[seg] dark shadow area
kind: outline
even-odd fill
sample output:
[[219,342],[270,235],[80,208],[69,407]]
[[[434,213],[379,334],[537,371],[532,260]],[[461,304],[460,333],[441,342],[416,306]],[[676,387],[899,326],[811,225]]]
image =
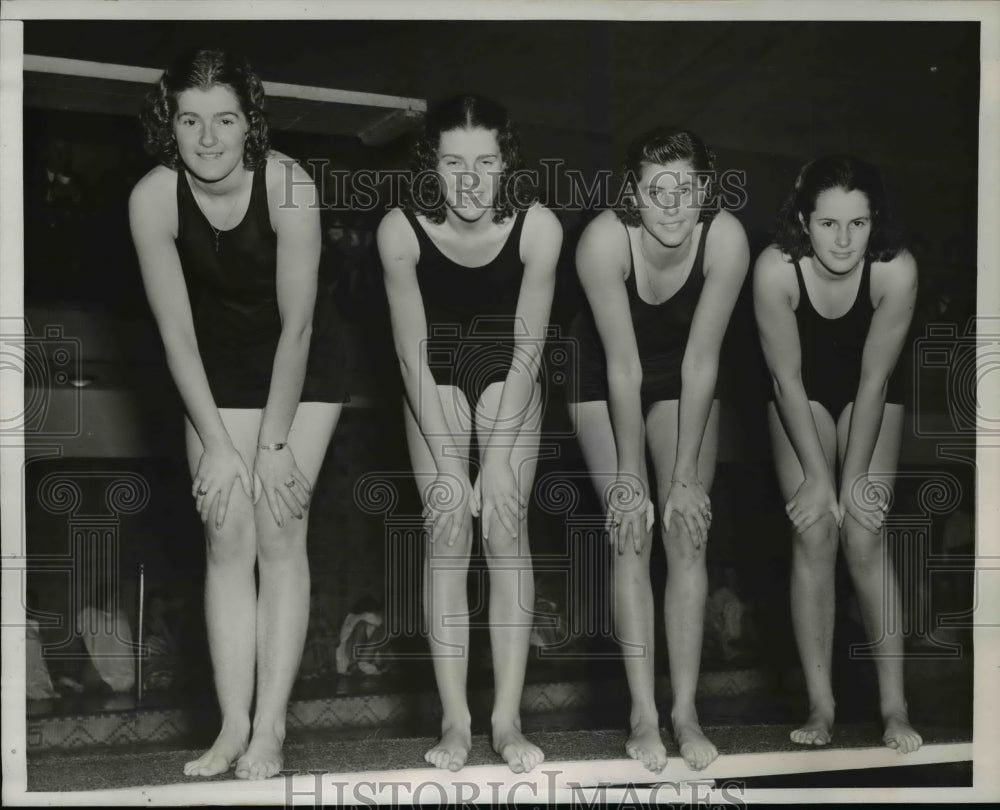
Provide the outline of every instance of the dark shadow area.
[[748,789],[808,789],[839,788],[950,787],[972,787],[972,762],[961,762],[915,766],[902,766],[890,768],[876,768],[823,773],[795,774],[776,776],[741,778],[732,781]]

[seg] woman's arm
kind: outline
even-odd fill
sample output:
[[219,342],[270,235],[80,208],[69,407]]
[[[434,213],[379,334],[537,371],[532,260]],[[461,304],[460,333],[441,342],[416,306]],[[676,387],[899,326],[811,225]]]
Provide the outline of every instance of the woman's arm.
[[[608,385],[608,409],[616,446],[617,470],[616,495],[623,499],[621,514],[611,512],[616,504],[609,504],[609,518],[622,521],[625,525],[612,533],[620,548],[631,537],[635,550],[639,550],[640,531],[644,521],[648,524],[649,493],[644,491],[642,474],[644,450],[642,443],[642,417],[640,393],[642,372],[624,278],[629,249],[627,233],[612,211],[603,213],[587,226],[578,244],[576,259],[578,274],[592,312],[605,354]],[[633,490],[635,498],[628,495]]]
[[[453,453],[454,440],[445,418],[443,407],[426,357],[427,324],[419,286],[416,277],[416,266],[419,256],[419,245],[410,225],[401,210],[395,208],[384,217],[377,230],[377,244],[382,264],[395,346],[407,399],[431,453],[442,485],[447,487],[457,482],[469,491],[453,493],[460,500],[472,494],[463,460]],[[431,540],[445,535],[450,546],[458,537],[461,521],[436,521]]]
[[830,467],[822,446],[801,376],[801,350],[795,314],[792,304],[792,276],[787,262],[776,247],[770,246],[762,253],[755,266],[753,291],[755,314],[763,351],[773,382],[775,402],[804,474],[804,483],[785,508],[798,532],[804,531],[829,510],[839,521],[841,517],[836,501]]
[[[516,519],[521,507],[519,491],[510,466],[511,450],[529,411],[529,405],[536,387],[555,286],[556,268],[562,241],[562,228],[556,216],[544,206],[536,205],[526,212],[520,248],[524,269],[517,305],[514,332],[514,358],[506,377],[496,419],[483,448],[481,480],[483,484],[482,526],[484,538],[488,538],[490,518],[495,508],[498,517],[512,535],[516,534]],[[503,493],[497,501],[491,496],[491,492]]]
[[221,419],[210,388],[198,348],[190,302],[175,241],[177,224],[175,185],[178,179],[174,171],[161,167],[148,173],[134,188],[129,199],[130,226],[146,294],[163,342],[169,369],[183,401],[188,415],[206,451],[194,480],[193,494],[206,491],[199,504],[202,520],[206,521],[219,495],[215,515],[217,525],[221,526],[224,520],[232,484],[239,477],[248,496],[252,497],[252,487],[249,475]]
[[[267,402],[261,421],[258,442],[263,445],[285,442],[297,409],[305,377],[312,330],[312,321],[315,304],[321,243],[318,193],[309,176],[299,164],[280,154],[269,159],[266,166],[270,219],[277,237],[276,288],[281,331],[275,353]],[[290,183],[284,176],[291,172]]]
[[[709,233],[705,254],[705,281],[696,309],[681,367],[682,385],[679,406],[678,443],[672,480],[688,493],[677,492],[678,503],[691,537],[698,546],[707,538],[708,526],[701,509],[686,509],[687,497],[694,496],[700,508],[708,500],[698,481],[698,459],[717,381],[720,350],[732,312],[741,290],[749,265],[749,247],[743,227],[735,217],[724,211],[717,215]],[[669,527],[671,513],[676,506],[669,495],[664,516],[664,526]]]
[[[870,326],[863,353],[859,386],[853,406],[841,479],[841,506],[872,531],[877,531],[881,525],[885,509],[874,512],[862,509],[850,492],[861,493],[853,487],[858,483],[863,484],[869,472],[869,467],[881,424],[888,381],[896,365],[910,326],[915,304],[917,288],[917,268],[913,255],[903,252],[878,270],[883,289]],[[858,294],[870,294],[865,289]]]
[[298,468],[286,440],[298,407],[306,372],[311,338],[321,244],[319,211],[321,202],[314,184],[299,164],[284,155],[272,154],[264,167],[268,201],[270,220],[277,237],[276,275],[277,304],[281,322],[281,329],[273,361],[268,397],[261,419],[255,463],[255,474],[278,526],[283,524],[281,503],[299,520],[311,494],[311,483]]

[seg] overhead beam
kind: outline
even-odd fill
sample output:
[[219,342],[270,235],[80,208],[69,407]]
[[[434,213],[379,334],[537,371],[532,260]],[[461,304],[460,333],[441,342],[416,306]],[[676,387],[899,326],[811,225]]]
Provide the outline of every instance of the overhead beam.
[[[419,113],[426,113],[427,105],[424,99],[268,81],[263,81],[265,92],[268,96],[336,104],[383,108]],[[155,83],[162,74],[162,70],[142,67],[30,54],[24,54],[23,59],[23,71],[114,80],[148,85]]]

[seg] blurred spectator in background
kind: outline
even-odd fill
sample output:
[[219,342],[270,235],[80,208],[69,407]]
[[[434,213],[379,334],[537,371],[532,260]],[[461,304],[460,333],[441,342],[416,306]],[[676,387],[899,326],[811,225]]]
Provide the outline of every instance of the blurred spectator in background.
[[78,181],[75,176],[73,165],[73,148],[69,141],[60,137],[52,137],[44,142],[41,152],[44,177],[39,174],[37,179],[42,182],[41,195],[45,204],[59,207],[74,206],[80,203],[83,195]]
[[73,164],[73,146],[69,140],[58,136],[50,136],[43,141],[36,158],[25,169],[25,294],[29,301],[44,278],[46,285],[57,284],[71,286],[75,278],[79,285],[80,247],[82,231],[82,205],[85,195]]
[[135,664],[137,651],[132,641],[132,633],[129,620],[124,609],[120,607],[117,593],[109,590],[104,601],[95,600],[81,609],[77,616],[76,630],[89,655],[89,667],[84,667],[84,686],[99,689],[107,688],[115,692],[126,692],[133,688],[135,681]]
[[374,234],[360,219],[340,212],[331,212],[323,224],[323,252],[321,260],[321,283],[330,285],[334,291],[340,312],[352,320],[364,320],[362,311],[371,305],[374,293],[381,287],[381,274],[374,248]]
[[739,596],[736,569],[732,566],[725,566],[720,570],[715,567],[710,568],[710,576],[713,585],[706,603],[704,642],[706,647],[706,658],[729,663],[747,653],[750,646],[750,627],[748,607]]

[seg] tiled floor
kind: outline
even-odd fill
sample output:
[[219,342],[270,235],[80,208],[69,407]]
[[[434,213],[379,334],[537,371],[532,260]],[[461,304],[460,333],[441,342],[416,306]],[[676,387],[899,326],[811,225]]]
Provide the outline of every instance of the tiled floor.
[[[81,699],[78,713],[61,716],[28,716],[27,743],[29,750],[80,749],[96,746],[132,745],[138,742],[175,742],[198,736],[195,712],[176,708],[122,708],[95,712],[102,704],[88,706]],[[397,727],[402,728],[434,728],[440,717],[439,702],[431,684],[424,684],[417,690],[401,690],[397,681],[385,684],[369,683],[370,693],[295,700],[289,705],[288,730]],[[617,716],[625,710],[627,689],[621,676],[592,681],[571,680],[525,684],[522,703],[525,715],[542,715],[570,711],[589,713],[596,705]],[[698,693],[703,697],[723,697],[759,691],[765,679],[760,670],[747,669],[703,674]],[[474,716],[488,716],[492,693],[489,688],[470,689],[470,703]],[[669,683],[662,679],[658,686],[662,695],[669,695]]]
[[[397,675],[381,681],[375,678],[353,683],[355,694],[350,694],[347,680],[333,697],[316,695],[293,700],[288,709],[289,734],[360,731],[374,734],[389,728],[408,736],[433,733],[440,721],[440,704],[431,682],[405,685]],[[210,743],[214,721],[202,711],[176,708],[132,707],[95,713],[91,710],[63,716],[28,716],[27,747],[32,752],[155,743],[200,745]],[[800,673],[793,672],[779,685],[763,669],[747,669],[702,673],[697,696],[704,723],[794,722],[806,708]],[[587,723],[623,724],[628,710],[627,687],[620,673],[616,676],[526,684],[521,704],[526,728],[575,728]],[[907,688],[914,722],[972,728],[971,680],[962,661],[945,664],[938,662],[915,662],[907,669]],[[859,677],[837,708],[844,722],[861,722],[877,714],[874,685]],[[474,731],[485,729],[493,694],[490,686],[470,686],[470,706],[474,720]],[[656,683],[661,711],[670,703],[670,683],[665,677]]]

